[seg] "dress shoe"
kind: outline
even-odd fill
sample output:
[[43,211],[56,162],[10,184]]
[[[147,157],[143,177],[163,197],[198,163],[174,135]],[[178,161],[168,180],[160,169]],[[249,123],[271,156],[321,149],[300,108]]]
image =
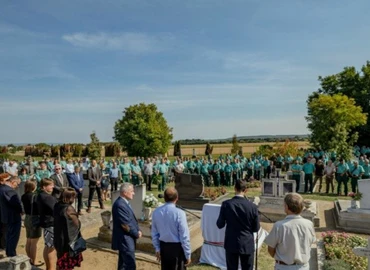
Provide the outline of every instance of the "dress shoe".
[[89,207],[86,211],[87,213],[91,213],[91,208]]
[[104,205],[103,205],[99,208],[104,209],[105,209]]

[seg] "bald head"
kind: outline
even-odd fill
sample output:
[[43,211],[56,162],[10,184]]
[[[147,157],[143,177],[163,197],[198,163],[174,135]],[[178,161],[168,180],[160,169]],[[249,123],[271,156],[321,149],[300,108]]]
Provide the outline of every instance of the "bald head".
[[177,190],[173,187],[169,187],[165,189],[164,196],[165,202],[171,202],[176,203],[176,202],[178,198],[178,194]]

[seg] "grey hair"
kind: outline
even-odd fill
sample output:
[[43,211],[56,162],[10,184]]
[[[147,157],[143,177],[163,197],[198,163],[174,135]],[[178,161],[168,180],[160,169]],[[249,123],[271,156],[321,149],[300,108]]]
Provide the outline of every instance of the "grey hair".
[[123,183],[120,187],[120,193],[124,193],[128,191],[131,187],[132,187],[134,186],[130,183],[127,182]]

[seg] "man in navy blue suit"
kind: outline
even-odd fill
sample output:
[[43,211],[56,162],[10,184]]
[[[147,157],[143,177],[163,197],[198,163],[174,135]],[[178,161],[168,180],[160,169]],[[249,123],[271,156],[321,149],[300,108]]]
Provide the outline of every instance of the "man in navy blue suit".
[[6,236],[6,256],[11,257],[16,256],[16,248],[19,240],[21,229],[21,215],[23,214],[23,210],[20,198],[15,190],[18,186],[21,180],[16,176],[12,176],[6,179],[5,185],[2,186],[0,194],[1,216],[1,222],[6,225],[7,229]]
[[134,193],[133,185],[126,182],[121,185],[120,190],[120,196],[114,203],[112,209],[113,222],[112,245],[112,250],[119,250],[118,270],[136,270],[135,254],[136,240],[142,237],[142,233],[139,228],[138,223],[130,204],[129,201],[133,199]]
[[77,164],[74,168],[74,173],[71,173],[67,175],[68,177],[69,185],[76,191],[77,195],[77,205],[78,213],[79,215],[83,215],[81,211],[83,205],[82,204],[82,198],[84,185],[84,181],[82,172],[80,172],[80,166],[78,165]]
[[253,266],[255,246],[254,236],[254,232],[258,232],[260,228],[258,212],[256,205],[255,205],[244,197],[246,190],[246,181],[242,180],[237,180],[234,187],[235,195],[233,198],[222,203],[219,216],[217,222],[217,227],[220,229],[226,226],[224,245],[226,256],[227,270],[237,270],[238,268],[239,259],[240,258],[242,270],[252,270]]

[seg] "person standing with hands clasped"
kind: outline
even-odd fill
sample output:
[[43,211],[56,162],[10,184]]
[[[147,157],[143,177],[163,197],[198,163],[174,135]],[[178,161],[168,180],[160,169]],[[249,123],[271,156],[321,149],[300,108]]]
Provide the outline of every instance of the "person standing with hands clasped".
[[226,226],[224,246],[226,254],[227,270],[237,270],[238,268],[239,258],[240,260],[242,270],[252,270],[253,268],[255,246],[254,233],[259,231],[260,227],[258,212],[257,206],[245,198],[244,195],[247,189],[247,183],[243,180],[236,180],[235,187],[234,185],[235,195],[233,198],[222,203],[219,216],[217,222],[217,227],[221,229]]
[[170,187],[165,190],[164,194],[165,204],[159,207],[153,212],[152,219],[152,228],[151,232],[153,245],[155,249],[157,259],[161,264],[161,270],[184,270],[191,262],[191,257],[190,236],[186,216],[183,210],[176,208],[176,203],[178,199],[178,192],[174,187]]
[[268,252],[275,260],[275,270],[283,270],[287,269],[302,270],[310,270],[309,263],[311,251],[311,245],[316,241],[314,227],[312,222],[300,216],[303,209],[303,200],[302,196],[296,193],[288,193],[284,199],[284,210],[287,215],[285,219],[275,223],[270,233],[266,238],[264,242],[268,245]]
[[118,270],[136,270],[135,252],[136,240],[142,237],[142,233],[139,228],[138,223],[130,204],[129,201],[133,199],[134,193],[133,185],[129,183],[125,182],[120,187],[120,196],[114,203],[112,209],[113,224],[112,241],[112,250],[118,250],[119,254],[118,265]]

